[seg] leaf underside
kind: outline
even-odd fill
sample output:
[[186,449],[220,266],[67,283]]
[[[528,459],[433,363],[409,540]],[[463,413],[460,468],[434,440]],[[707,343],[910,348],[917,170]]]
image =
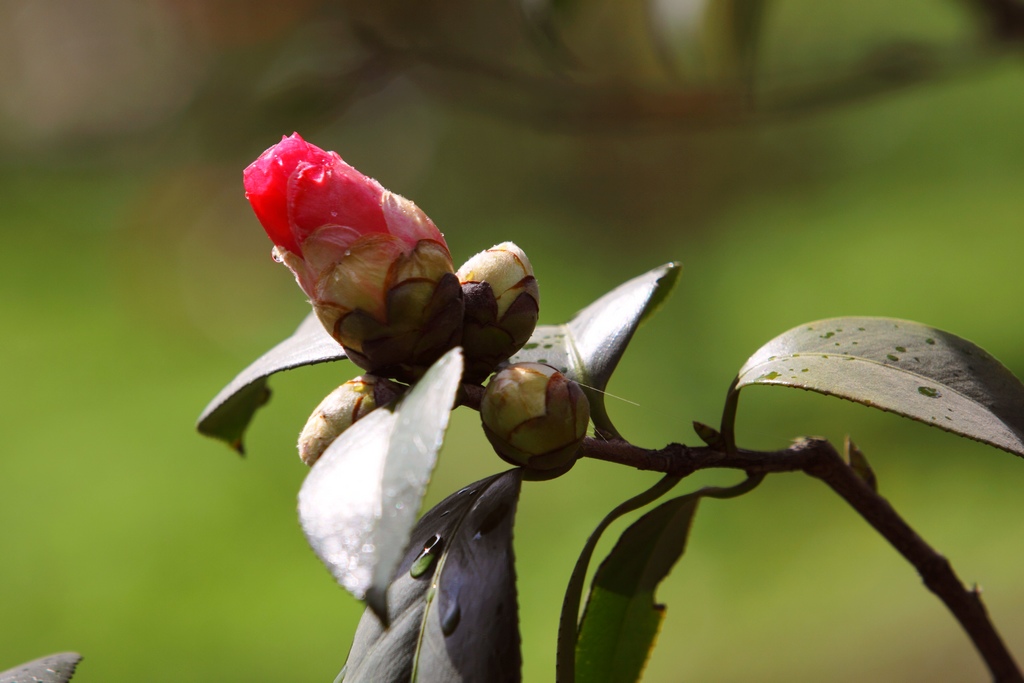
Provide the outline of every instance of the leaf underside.
[[385,592],[406,547],[443,440],[463,368],[461,350],[455,348],[439,359],[393,409],[386,407],[375,410],[349,428],[329,446],[307,475],[299,494],[299,516],[302,527],[314,551],[344,588],[382,615],[386,615]]
[[197,422],[197,429],[202,434],[225,441],[240,453],[244,451],[242,441],[244,433],[257,410],[270,398],[266,380],[275,373],[303,366],[345,359],[344,349],[325,330],[315,315],[311,313],[303,321],[293,334],[251,364],[231,381],[204,409]]
[[843,398],[909,418],[1024,456],[1024,385],[996,359],[976,345],[953,334],[914,322],[888,318],[850,317],[816,321],[792,329],[762,346],[739,371],[735,392],[749,385],[773,385],[794,387]]
[[595,573],[585,612],[580,626],[576,650],[576,674],[579,680],[591,683],[632,683],[639,680],[657,635],[665,609],[654,601],[654,591],[683,553],[700,496],[699,492],[670,500],[647,513],[625,530],[613,549]]
[[522,480],[521,467],[487,478],[460,490],[426,513],[413,530],[408,550],[388,588],[388,628],[384,628],[376,614],[368,608],[360,621],[347,661],[338,680],[347,683],[383,683],[421,681],[517,683],[522,677],[512,536],[514,518]]
[[549,364],[580,384],[590,403],[591,418],[597,428],[608,436],[619,436],[607,414],[604,402],[604,391],[611,376],[639,324],[648,317],[667,296],[677,280],[681,267],[676,263],[668,263],[626,282],[583,309],[567,324],[538,326],[528,343],[509,362],[537,362]]
[[6,671],[0,672],[0,683],[65,683],[71,679],[79,662],[83,659],[80,654],[72,652],[65,652],[47,656],[27,662]]

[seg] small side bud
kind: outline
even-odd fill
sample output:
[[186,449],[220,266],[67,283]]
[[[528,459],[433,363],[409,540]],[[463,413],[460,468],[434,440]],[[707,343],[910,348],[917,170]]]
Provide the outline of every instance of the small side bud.
[[589,421],[589,403],[578,385],[550,366],[537,363],[519,363],[504,368],[493,377],[485,389],[480,410],[484,431],[498,455],[511,464],[523,466],[533,470],[567,470],[575,460],[577,451],[585,435]]
[[462,333],[462,344],[466,361],[465,377],[467,381],[480,382],[493,372],[497,365],[510,357],[525,345],[536,327],[539,309],[539,289],[529,260],[521,249],[511,242],[506,242],[479,253],[468,260],[456,273],[461,284],[465,300],[465,314]]
[[722,436],[717,430],[704,423],[697,421],[693,421],[693,427],[696,433],[703,442],[714,449],[722,446]]
[[844,438],[844,453],[845,459],[849,465],[854,471],[876,494],[878,490],[878,484],[876,476],[866,457],[848,435]]
[[312,466],[335,439],[351,425],[378,407],[385,405],[401,394],[401,387],[389,380],[372,375],[363,375],[347,382],[328,394],[313,412],[299,436],[298,445],[299,456],[305,464]]

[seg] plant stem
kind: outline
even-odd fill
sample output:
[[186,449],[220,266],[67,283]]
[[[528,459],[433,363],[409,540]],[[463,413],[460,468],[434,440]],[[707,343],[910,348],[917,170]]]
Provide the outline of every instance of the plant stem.
[[660,450],[643,449],[623,441],[604,441],[588,438],[580,449],[583,456],[684,477],[700,469],[715,468],[743,469],[749,475],[777,472],[802,471],[824,482],[845,500],[895,548],[920,574],[926,587],[941,599],[973,642],[996,683],[1024,683],[1024,677],[991,621],[976,589],[967,589],[954,572],[948,560],[926,543],[900,516],[887,501],[869,486],[844,460],[828,441],[820,439],[800,439],[787,449],[767,452],[738,449],[731,453],[708,447],[687,447],[681,444],[671,444]]

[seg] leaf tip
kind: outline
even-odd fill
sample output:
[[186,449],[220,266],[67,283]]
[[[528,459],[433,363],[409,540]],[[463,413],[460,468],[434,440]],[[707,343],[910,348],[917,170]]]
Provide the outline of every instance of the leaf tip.
[[878,493],[878,485],[877,478],[866,457],[856,444],[852,440],[847,434],[844,440],[844,458],[848,464],[854,471],[870,488],[874,492]]

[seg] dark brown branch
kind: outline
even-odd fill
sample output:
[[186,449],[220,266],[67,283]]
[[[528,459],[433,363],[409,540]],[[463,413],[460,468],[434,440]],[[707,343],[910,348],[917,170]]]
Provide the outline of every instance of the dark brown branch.
[[482,398],[485,389],[479,385],[465,382],[460,385],[456,400],[456,406],[466,406],[479,411]]
[[735,454],[709,447],[688,447],[681,444],[671,444],[660,450],[647,450],[622,441],[605,441],[587,438],[581,448],[582,456],[679,476],[686,476],[700,469],[717,468],[743,469],[748,475],[778,472],[802,471],[824,482],[845,500],[918,570],[926,587],[941,599],[971,639],[997,683],[1024,683],[1024,677],[989,618],[978,592],[964,586],[945,557],[935,551],[905,522],[886,500],[870,487],[844,460],[828,441],[817,439],[801,439],[785,450],[764,452],[737,449]]

